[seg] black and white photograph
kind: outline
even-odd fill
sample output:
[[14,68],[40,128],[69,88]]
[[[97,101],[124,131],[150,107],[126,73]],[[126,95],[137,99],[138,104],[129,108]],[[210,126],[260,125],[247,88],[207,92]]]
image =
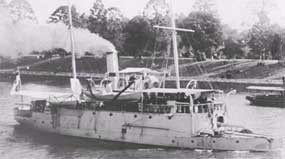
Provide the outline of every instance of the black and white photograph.
[[280,0],[0,0],[0,159],[285,159],[285,0]]

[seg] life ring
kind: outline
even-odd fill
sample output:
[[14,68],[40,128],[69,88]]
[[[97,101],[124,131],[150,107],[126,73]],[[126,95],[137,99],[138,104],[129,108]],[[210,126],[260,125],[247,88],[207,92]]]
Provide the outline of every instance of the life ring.
[[143,85],[144,89],[149,89],[149,83],[148,82],[144,82],[144,87]]
[[161,85],[157,82],[155,82],[152,84],[153,88],[159,88],[159,85]]

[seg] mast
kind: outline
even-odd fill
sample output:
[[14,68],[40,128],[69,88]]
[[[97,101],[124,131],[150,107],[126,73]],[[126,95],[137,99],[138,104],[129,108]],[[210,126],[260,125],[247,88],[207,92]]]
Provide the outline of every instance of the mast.
[[70,40],[71,45],[72,61],[72,66],[73,78],[70,78],[71,89],[74,97],[80,103],[82,92],[82,87],[79,80],[77,79],[76,68],[75,50],[74,47],[74,40],[72,28],[72,19],[71,8],[71,4],[69,0],[68,12],[69,16],[69,24]]
[[175,28],[176,28],[174,13],[173,8],[172,0],[170,0],[170,7],[171,17],[172,37],[173,51],[174,61],[176,77],[176,85],[177,89],[180,89],[180,84],[179,67],[179,59],[177,47],[177,33]]
[[179,90],[180,88],[180,84],[179,67],[179,58],[178,54],[177,39],[177,32],[175,31],[190,32],[194,32],[194,31],[190,29],[176,28],[174,13],[173,8],[172,0],[170,0],[170,4],[171,22],[171,27],[161,26],[155,25],[154,28],[164,29],[171,30],[172,34],[172,41],[173,47],[174,61],[176,77],[176,86]]
[[75,57],[74,44],[74,40],[72,28],[73,27],[72,22],[72,16],[71,9],[72,7],[70,2],[69,0],[68,10],[69,20],[69,24],[70,40],[71,47],[72,59],[72,67],[73,75],[73,79],[76,79],[77,78],[76,73],[76,64]]

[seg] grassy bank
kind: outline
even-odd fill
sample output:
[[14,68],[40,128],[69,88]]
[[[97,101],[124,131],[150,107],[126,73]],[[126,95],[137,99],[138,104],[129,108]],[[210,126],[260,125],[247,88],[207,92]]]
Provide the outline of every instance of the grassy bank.
[[[191,59],[186,59],[186,58],[179,61],[180,76],[185,77],[189,77],[199,79],[244,79],[255,79],[276,80],[280,80],[285,74],[285,68],[283,64],[277,61],[271,60],[263,61],[246,59],[240,60],[211,60],[196,62]],[[57,58],[42,60],[35,59],[33,60],[19,60],[23,63],[20,65],[30,66],[25,68],[22,70],[33,72],[48,72],[52,74],[61,74],[71,73],[71,57],[63,57],[61,58]],[[123,69],[127,67],[145,67],[154,69],[159,70],[168,69],[174,77],[174,72],[173,59],[155,58],[145,57],[141,58],[123,57],[119,57],[119,68]],[[80,58],[76,60],[77,68],[77,72],[82,73],[103,74],[107,71],[106,64],[106,60],[104,57],[100,58],[89,57],[85,56]]]

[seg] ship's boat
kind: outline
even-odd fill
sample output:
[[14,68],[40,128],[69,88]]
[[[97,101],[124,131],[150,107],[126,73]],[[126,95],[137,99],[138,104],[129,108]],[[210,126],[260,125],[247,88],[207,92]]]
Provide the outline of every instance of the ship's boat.
[[162,80],[158,78],[163,74],[163,73],[147,68],[127,68],[119,71],[118,75],[114,74],[106,73],[105,78],[101,81],[99,86],[95,86],[95,85],[91,79],[88,83],[87,89],[82,93],[88,98],[85,100],[91,100],[110,101],[114,100],[119,101],[138,101],[141,97],[141,92],[143,89],[147,89],[160,87]]
[[134,101],[134,102],[139,100],[141,97],[141,92],[135,92],[131,91],[133,92],[125,92],[118,96],[119,92],[108,92],[110,93],[102,92],[98,92],[92,95],[91,93],[87,92],[85,94],[88,98],[89,96],[89,100],[93,100],[106,101],[111,101],[115,99],[115,97],[117,101],[127,101],[125,102],[130,101],[128,102]]
[[255,86],[250,86],[246,89],[253,91],[258,92],[253,95],[246,96],[246,99],[251,103],[249,104],[259,106],[276,107],[285,107],[285,89],[282,87],[273,87]]

